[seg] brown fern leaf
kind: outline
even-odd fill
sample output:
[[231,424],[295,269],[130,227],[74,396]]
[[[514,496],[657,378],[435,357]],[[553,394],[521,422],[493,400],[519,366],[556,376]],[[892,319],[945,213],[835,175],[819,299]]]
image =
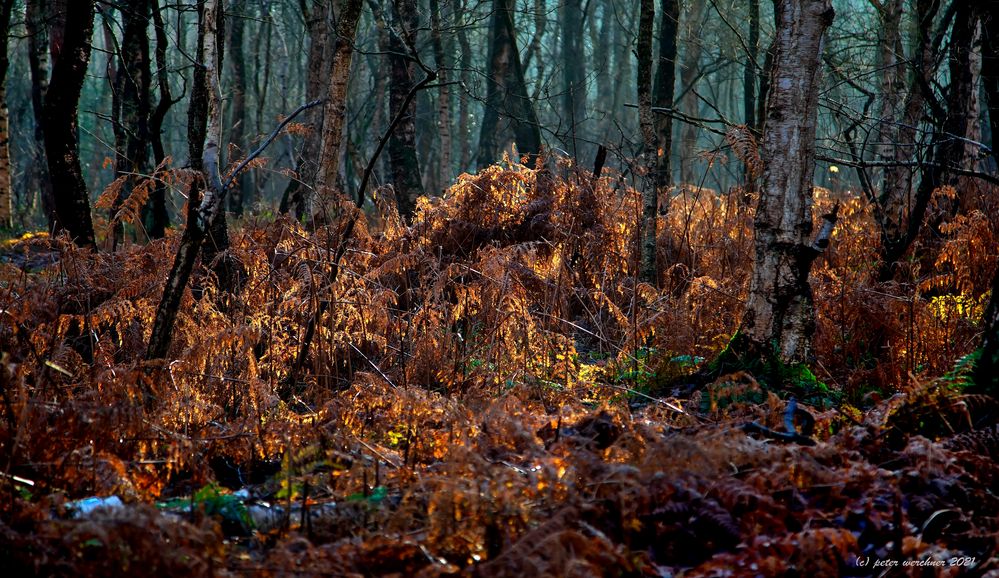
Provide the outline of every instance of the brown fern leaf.
[[762,173],[763,163],[759,154],[757,142],[750,129],[744,125],[737,125],[731,127],[726,131],[725,136],[726,141],[732,148],[737,158],[746,166],[748,179],[754,179]]

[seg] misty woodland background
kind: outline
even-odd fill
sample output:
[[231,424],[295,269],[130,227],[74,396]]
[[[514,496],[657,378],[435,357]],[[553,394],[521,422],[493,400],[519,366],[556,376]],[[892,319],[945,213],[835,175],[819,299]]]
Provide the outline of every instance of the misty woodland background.
[[895,568],[895,576],[999,576],[999,274],[999,184],[993,135],[999,125],[999,3],[994,0],[202,0],[0,0],[0,228],[0,566],[7,575],[296,576],[879,576],[872,560],[931,560],[939,566]]

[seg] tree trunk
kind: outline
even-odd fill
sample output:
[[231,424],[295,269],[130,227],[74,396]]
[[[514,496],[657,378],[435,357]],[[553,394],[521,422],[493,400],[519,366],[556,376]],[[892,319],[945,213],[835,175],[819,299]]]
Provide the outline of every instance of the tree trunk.
[[[167,112],[177,102],[173,100],[170,92],[166,53],[168,44],[166,30],[158,0],[152,0],[152,12],[156,41],[155,55],[156,59],[156,73],[159,95],[157,104],[149,118],[149,132],[155,165],[159,167],[167,158],[163,143],[162,128]],[[146,206],[147,210],[143,216],[146,230],[151,239],[158,239],[164,237],[169,220],[166,204],[166,184],[158,180],[151,194],[150,202]]]
[[748,54],[743,73],[743,84],[744,88],[743,99],[743,116],[745,126],[751,129],[756,126],[756,115],[757,69],[759,65],[757,61],[759,54],[760,30],[760,0],[749,0],[749,31],[747,39]]
[[[992,139],[991,145],[993,157],[999,165],[999,146],[996,141],[999,136],[999,27],[999,0],[988,0],[981,9],[982,27],[983,34],[982,41],[982,80],[987,102],[987,108]],[[993,291],[993,300],[999,299]]]
[[[337,23],[332,55],[332,70],[329,76],[329,85],[327,91],[324,118],[322,129],[322,144],[320,160],[320,172],[316,183],[321,195],[326,191],[336,186],[340,162],[345,123],[349,80],[355,34],[362,7],[362,0],[341,0],[337,12]],[[324,203],[323,209],[329,209],[328,205]]]
[[[613,6],[609,0],[605,0],[600,4],[601,10],[601,19],[594,44],[593,55],[593,68],[596,75],[597,93],[600,97],[593,102],[599,115],[599,124],[595,134],[600,138],[605,138],[617,111],[608,107],[613,105],[613,96],[615,92],[612,84],[614,75],[621,74],[621,78],[629,78],[620,71],[612,75],[610,68],[612,26],[616,25],[613,16]],[[596,22],[591,22],[591,26],[597,26]]]
[[[999,27],[999,0],[990,0],[981,6],[982,54],[982,76],[984,91],[987,97],[990,126],[993,137],[993,155],[999,162],[999,153],[996,149],[995,140],[999,132]],[[999,397],[999,270],[997,270],[992,286],[991,297],[982,322],[983,334],[980,355],[975,368],[974,381],[976,388],[995,397]]]
[[[653,98],[653,103],[655,107],[672,109],[674,104],[679,10],[679,2],[675,0],[661,0],[661,9],[659,35],[659,44],[660,50],[656,73],[656,81]],[[672,116],[658,113],[655,117],[655,126],[657,137],[656,162],[654,180],[659,214],[664,215],[668,212],[670,202],[669,189],[672,184],[672,169],[671,165],[672,147]]]
[[585,127],[586,103],[585,64],[586,64],[583,34],[584,17],[582,0],[566,0],[561,6],[562,34],[562,47],[563,97],[561,126],[564,127],[562,139],[573,158],[578,158],[577,137],[585,139],[585,135],[580,133],[581,128]]
[[[222,59],[219,29],[222,13],[218,0],[205,0],[204,4],[199,6],[199,31],[198,62],[203,64],[195,67],[189,115],[188,135],[192,166],[196,165],[199,175],[194,179],[189,197],[187,223],[155,317],[146,356],[147,360],[167,357],[172,336],[172,330],[184,291],[192,274],[199,250],[208,240],[208,230],[222,213],[223,189],[219,170],[221,133],[221,96],[217,78]],[[203,139],[200,143],[193,140],[199,136]]]
[[[290,180],[283,194],[279,209],[281,213],[292,213],[299,222],[312,214],[312,191],[316,182],[321,145],[323,118],[323,110],[318,108],[307,112],[304,122],[309,128],[302,150],[295,163],[297,175]],[[324,80],[327,76],[329,57],[329,41],[327,5],[331,0],[322,0],[313,6],[311,11],[303,13],[308,28],[310,41],[307,65],[306,98],[310,102],[318,98],[323,89]],[[302,6],[305,11],[308,6],[303,1]]]
[[389,117],[395,119],[402,111],[402,117],[388,144],[388,154],[392,181],[400,214],[408,219],[414,212],[417,199],[424,194],[420,165],[416,150],[415,99],[410,102],[404,111],[402,107],[410,90],[414,86],[415,66],[410,56],[416,50],[415,43],[419,23],[416,0],[397,0],[394,4],[394,27],[396,32],[388,36],[388,44],[384,49],[388,54],[390,73],[389,98]]
[[641,276],[644,281],[658,285],[658,271],[656,259],[658,215],[668,210],[671,175],[672,121],[668,115],[653,115],[652,106],[672,108],[674,97],[677,28],[679,8],[676,0],[663,0],[659,32],[660,49],[654,94],[652,90],[652,47],[655,12],[655,1],[647,0],[640,3],[639,35],[637,45],[638,68],[637,87],[639,110],[639,125],[642,133],[646,174],[642,190],[643,204],[641,229]]
[[464,0],[458,0],[460,6],[453,12],[457,38],[461,53],[460,62],[460,80],[462,88],[459,93],[458,102],[459,109],[458,130],[458,145],[460,153],[459,172],[470,170],[471,162],[471,137],[469,127],[469,96],[467,87],[471,81],[472,53],[471,44],[468,38],[464,16],[466,7]]
[[477,156],[477,165],[482,168],[496,162],[512,140],[516,144],[519,155],[531,157],[540,153],[541,145],[540,129],[533,105],[528,96],[516,40],[513,16],[515,7],[513,0],[493,0],[491,45],[487,76],[488,80],[487,96],[484,110]]
[[887,66],[895,62],[901,52],[894,49],[902,40],[891,38],[896,25],[900,28],[902,22],[896,22],[895,6],[888,5],[883,17],[882,64],[885,68],[882,79],[883,102],[882,115],[897,115],[895,124],[884,124],[879,137],[885,145],[879,152],[886,161],[898,163],[884,168],[880,193],[874,204],[874,214],[879,226],[882,245],[882,263],[878,272],[879,281],[888,281],[894,276],[896,263],[905,253],[918,234],[933,187],[920,188],[914,191],[916,168],[904,165],[915,158],[919,125],[925,114],[926,97],[923,86],[929,86],[936,74],[935,56],[932,38],[932,24],[937,12],[938,2],[934,0],[916,0],[917,38],[913,70],[904,102],[898,110],[899,80]]
[[[878,144],[875,148],[878,160],[893,160],[902,154],[911,154],[911,151],[899,151],[903,131],[915,133],[915,127],[907,131],[905,110],[907,97],[905,56],[902,43],[901,28],[903,12],[903,0],[887,0],[879,6],[879,22],[880,26],[879,53],[881,110],[877,128]],[[900,226],[903,218],[904,202],[911,191],[911,177],[906,183],[904,177],[897,182],[889,181],[889,172],[887,168],[883,173],[881,190],[889,194],[898,214],[892,215],[891,222]],[[876,213],[881,216],[883,204],[879,202],[875,208]],[[905,175],[891,174],[892,179]],[[886,233],[886,227],[881,225],[882,233]],[[921,94],[918,87],[914,87],[917,94]],[[920,101],[918,109],[922,109]]]
[[452,142],[451,135],[451,114],[449,81],[450,75],[450,67],[448,57],[450,50],[446,50],[441,31],[442,23],[441,10],[438,0],[430,0],[432,41],[436,64],[439,87],[437,111],[437,125],[439,133],[441,150],[438,181],[444,190],[449,186],[452,178],[451,157]]
[[[235,13],[236,9],[244,5],[243,1],[234,0],[230,3],[231,23],[229,27],[229,60],[232,73],[232,86],[229,142],[245,155],[249,153],[245,136],[249,118],[246,102],[247,92],[247,75],[244,50],[243,49],[245,24],[245,15]],[[236,184],[228,192],[228,205],[231,212],[239,217],[244,213],[244,201],[249,195],[249,177],[245,172],[237,176]]]
[[[198,109],[203,116],[195,119],[193,144],[204,143],[196,152],[189,140],[189,148],[201,155],[200,169],[205,175],[205,190],[199,210],[200,227],[203,233],[201,245],[201,260],[214,274],[220,293],[239,293],[245,272],[241,264],[229,253],[230,241],[225,207],[222,201],[221,172],[224,150],[222,146],[222,104],[220,76],[224,60],[225,34],[225,12],[221,0],[212,1],[215,11],[209,12],[206,4],[204,19],[205,36],[201,86],[192,88],[192,103],[196,93],[201,102]],[[193,136],[189,129],[189,139]]]
[[815,320],[811,289],[808,277],[813,260],[827,244],[835,214],[830,216],[814,242],[809,239],[812,229],[812,196],[817,108],[824,33],[835,15],[830,0],[775,0],[776,43],[777,47],[771,90],[768,100],[766,130],[763,136],[763,187],[755,218],[755,256],[750,292],[739,332],[743,345],[754,357],[779,360],[784,363],[801,363],[810,359]]
[[7,228],[12,225],[13,199],[11,184],[11,170],[9,140],[8,110],[6,100],[6,78],[9,65],[8,52],[10,29],[10,21],[13,8],[14,0],[4,0],[0,6],[0,29],[4,30],[0,48],[0,227]]
[[[252,43],[254,47],[254,75],[253,86],[254,90],[255,132],[261,135],[264,131],[264,115],[270,90],[271,72],[274,60],[272,47],[274,32],[276,26],[270,11],[270,0],[259,0],[258,9],[259,16],[258,29],[258,39],[262,36],[263,40]],[[273,173],[258,171],[253,173],[251,189],[252,198],[243,200],[252,204],[261,200]]]
[[79,100],[89,61],[93,28],[94,0],[74,0],[65,4],[65,14],[55,16],[64,23],[73,23],[52,29],[53,45],[53,68],[51,82],[44,99],[42,119],[47,158],[54,195],[54,207],[56,218],[56,232],[66,231],[78,246],[96,249],[88,191],[81,169],[77,136],[77,117]]
[[[922,227],[933,191],[944,185],[958,186],[958,176],[954,169],[962,169],[967,165],[969,148],[966,140],[977,131],[978,118],[974,111],[978,88],[977,74],[972,56],[979,28],[976,8],[967,2],[958,2],[956,6],[951,34],[950,69],[950,83],[947,88],[947,110],[934,114],[936,122],[929,154],[913,199],[908,193],[911,174],[901,169],[893,168],[885,172],[885,186],[878,204],[882,215],[876,214],[882,224],[883,258],[878,278],[886,282],[894,277],[897,262],[906,254]],[[922,117],[926,94],[935,76],[933,46],[930,34],[936,3],[929,0],[921,0],[916,4],[920,19],[921,55],[912,94],[906,110],[906,121],[913,124],[903,126],[898,139],[901,144],[915,143],[915,126]],[[936,236],[940,236],[939,226],[956,213],[958,202],[941,198],[941,210],[929,223]]]
[[[545,76],[545,59],[541,57],[544,35],[547,27],[548,17],[546,8],[544,4],[544,0],[533,0],[534,32],[522,62],[522,66],[525,73],[531,68],[531,64],[535,63],[535,77],[542,80]],[[538,100],[543,82],[538,82],[532,96],[535,101]]]
[[[682,112],[689,116],[699,116],[700,103],[693,89],[700,74],[700,64],[703,41],[699,35],[704,18],[704,11],[707,3],[699,1],[691,4],[688,12],[685,16],[684,29],[685,43],[680,85],[682,90],[679,106]],[[693,124],[685,123],[680,130],[680,183],[689,185],[698,180],[695,174],[696,148],[698,137],[698,128]]]
[[120,107],[117,125],[120,129],[116,133],[116,157],[115,168],[116,178],[125,177],[126,183],[112,204],[110,217],[112,221],[112,251],[116,250],[123,234],[123,224],[119,214],[122,204],[148,169],[151,70],[147,30],[150,22],[150,0],[137,0],[122,10],[124,26],[115,78],[115,93],[119,97]]
[[[621,26],[616,25],[613,27],[614,33],[614,65],[612,69],[617,79],[630,79],[632,75],[632,68],[634,57],[634,52],[632,48],[633,39],[629,31]],[[635,86],[630,82],[617,81],[615,85],[611,109],[615,115],[624,107],[626,102],[634,102],[637,98],[633,91]],[[624,9],[625,16],[630,22],[639,20],[638,15],[639,3],[629,3]],[[624,125],[625,130],[633,131],[638,127],[630,116]]]
[[33,171],[31,177],[34,190],[38,192],[48,231],[53,232],[56,226],[56,220],[52,185],[48,170],[48,163],[46,157],[43,125],[44,111],[43,103],[49,84],[49,33],[46,0],[28,0],[26,6],[26,29],[28,37],[28,51],[31,80],[31,100],[35,123],[33,135],[34,139]]
[[652,110],[652,59],[655,6],[654,0],[642,0],[640,4],[639,24],[636,53],[637,57],[637,84],[639,124],[643,140],[643,159],[646,171],[642,188],[642,214],[640,230],[641,277],[644,281],[655,284],[657,280],[656,253],[657,221],[657,202],[658,198],[656,186],[657,159],[659,146],[656,125]]
[[940,198],[940,211],[932,220],[931,225],[935,234],[941,236],[940,225],[952,219],[957,213],[961,198],[969,187],[962,185],[957,171],[972,168],[979,149],[969,144],[979,136],[979,99],[980,63],[976,45],[980,37],[978,7],[971,2],[958,2],[951,33],[951,46],[949,62],[950,83],[947,92],[947,113],[936,149],[935,168],[929,171],[930,185],[934,189],[940,186],[951,185],[957,189],[958,195],[952,198]]

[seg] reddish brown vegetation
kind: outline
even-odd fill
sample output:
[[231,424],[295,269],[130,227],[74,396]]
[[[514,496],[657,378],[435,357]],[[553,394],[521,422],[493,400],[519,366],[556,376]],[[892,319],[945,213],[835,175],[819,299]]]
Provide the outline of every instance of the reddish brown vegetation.
[[[240,295],[221,295],[204,275],[182,302],[169,361],[140,362],[178,235],[116,254],[89,254],[46,239],[19,242],[0,271],[0,348],[2,352],[0,564],[18,573],[46,575],[155,575],[642,576],[683,570],[686,575],[866,575],[856,557],[916,559],[970,556],[994,572],[999,526],[999,431],[982,420],[997,414],[995,400],[961,394],[960,375],[940,378],[977,345],[976,331],[995,263],[996,210],[971,206],[946,229],[947,240],[925,240],[896,282],[877,285],[878,235],[861,202],[844,198],[832,249],[816,264],[813,281],[820,318],[814,373],[845,400],[836,410],[815,409],[817,446],[807,447],[751,438],[738,427],[751,420],[779,430],[785,403],[746,373],[725,376],[687,400],[649,401],[642,393],[666,394],[694,356],[710,358],[724,347],[738,323],[752,249],[752,198],[689,190],[675,200],[660,237],[663,291],[636,281],[640,196],[615,174],[593,182],[566,167],[537,171],[515,166],[462,177],[445,198],[423,201],[409,230],[381,196],[370,228],[360,227],[334,283],[330,261],[340,234],[335,225],[309,233],[290,220],[247,225],[233,235],[233,252],[249,276]],[[205,511],[160,512],[146,504],[192,493],[211,483],[248,486],[278,514],[279,522],[246,534]],[[306,324],[322,300],[330,300],[298,383],[288,383]],[[72,520],[66,503],[92,495],[119,495],[129,506]],[[58,262],[46,266],[39,253],[58,251]],[[952,575],[968,569],[947,566],[937,575]],[[834,201],[823,194],[818,213]]]

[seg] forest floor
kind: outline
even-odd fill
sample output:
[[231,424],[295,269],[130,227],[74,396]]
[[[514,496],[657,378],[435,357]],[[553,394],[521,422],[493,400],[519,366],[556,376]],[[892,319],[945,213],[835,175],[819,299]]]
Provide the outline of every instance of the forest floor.
[[[661,224],[659,289],[635,279],[639,195],[616,173],[596,179],[565,166],[541,171],[512,164],[461,177],[443,198],[423,201],[413,224],[404,227],[384,194],[357,232],[339,270],[330,261],[342,231],[334,225],[310,231],[290,220],[246,221],[233,229],[230,255],[246,273],[238,291],[222,291],[208,273],[199,273],[180,307],[169,360],[144,361],[145,346],[179,236],[95,255],[42,235],[9,242],[0,257],[0,567],[8,576],[833,576],[840,575],[999,576],[999,402],[965,391],[996,260],[997,212],[984,193],[946,226],[946,239],[922,240],[894,282],[876,283],[878,236],[862,201],[821,191],[816,214],[839,201],[841,217],[830,249],[812,270],[819,326],[811,372],[771,367],[765,374],[729,373],[681,398],[673,386],[724,348],[738,324],[751,266],[753,198],[704,190],[682,192]],[[305,328],[318,312],[315,334],[304,356]]]

